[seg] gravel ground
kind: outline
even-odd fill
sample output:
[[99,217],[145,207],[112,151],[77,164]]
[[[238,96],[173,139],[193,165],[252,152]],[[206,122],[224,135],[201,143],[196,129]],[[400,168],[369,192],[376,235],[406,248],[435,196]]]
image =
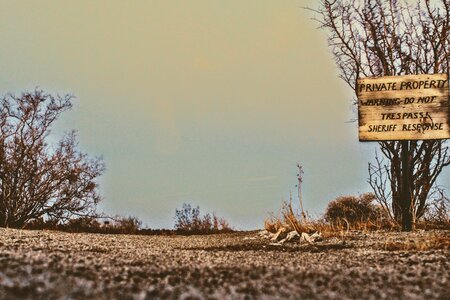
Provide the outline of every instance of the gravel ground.
[[437,234],[448,240],[450,231],[404,233],[382,232],[367,234],[352,232],[347,237],[345,243],[336,238],[325,239],[312,245],[295,243],[281,246],[269,245],[268,241],[257,237],[256,232],[225,234],[205,236],[142,236],[120,235],[76,234],[47,231],[33,231],[0,229],[0,299],[152,299],[156,298],[183,299],[272,299],[276,298],[317,299],[450,299],[450,268],[448,248],[422,251],[384,250],[386,241],[415,244],[431,240]]

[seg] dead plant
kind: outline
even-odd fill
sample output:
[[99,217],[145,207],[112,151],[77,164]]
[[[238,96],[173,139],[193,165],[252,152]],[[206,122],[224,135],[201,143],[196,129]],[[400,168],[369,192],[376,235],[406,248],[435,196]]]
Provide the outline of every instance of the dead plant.
[[434,235],[434,236],[423,238],[412,239],[401,241],[396,241],[390,240],[384,243],[381,247],[385,250],[392,251],[402,251],[406,250],[409,251],[414,250],[419,251],[436,250],[440,249],[445,250],[450,250],[450,237],[447,235]]

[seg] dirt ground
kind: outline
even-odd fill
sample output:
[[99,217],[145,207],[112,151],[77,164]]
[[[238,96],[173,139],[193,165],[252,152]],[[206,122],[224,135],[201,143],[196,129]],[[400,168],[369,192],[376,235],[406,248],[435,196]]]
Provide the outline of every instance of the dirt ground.
[[312,245],[295,243],[281,246],[271,245],[254,232],[199,236],[150,236],[75,234],[47,231],[33,231],[0,229],[0,299],[153,299],[157,298],[182,299],[400,299],[450,299],[450,274],[449,249],[415,250],[397,250],[397,244],[408,243],[415,247],[437,235],[449,239],[450,231],[402,233],[382,232],[366,234],[358,232],[349,233],[344,242],[337,238],[325,239]]

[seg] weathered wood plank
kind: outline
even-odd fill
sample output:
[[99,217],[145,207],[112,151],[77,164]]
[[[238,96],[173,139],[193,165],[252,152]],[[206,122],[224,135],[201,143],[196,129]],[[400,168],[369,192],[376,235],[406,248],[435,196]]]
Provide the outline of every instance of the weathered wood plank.
[[449,97],[449,83],[447,74],[425,74],[421,75],[390,76],[362,78],[357,81],[359,135],[360,141],[407,140],[446,139],[450,138]]

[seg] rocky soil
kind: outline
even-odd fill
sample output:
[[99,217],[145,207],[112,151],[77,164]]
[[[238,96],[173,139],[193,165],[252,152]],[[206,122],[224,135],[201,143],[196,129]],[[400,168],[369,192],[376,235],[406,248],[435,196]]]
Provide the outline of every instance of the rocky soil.
[[[148,236],[75,234],[47,231],[32,231],[0,229],[0,299],[153,299],[157,298],[206,299],[271,299],[275,298],[314,299],[450,299],[450,268],[448,243],[450,231],[404,233],[382,232],[366,234],[358,232],[349,232],[343,243],[342,238],[327,238],[313,244],[296,242],[274,245],[254,232],[200,236]],[[436,236],[448,242],[443,247],[428,242],[436,240]],[[401,250],[404,245],[409,245],[407,250]]]

